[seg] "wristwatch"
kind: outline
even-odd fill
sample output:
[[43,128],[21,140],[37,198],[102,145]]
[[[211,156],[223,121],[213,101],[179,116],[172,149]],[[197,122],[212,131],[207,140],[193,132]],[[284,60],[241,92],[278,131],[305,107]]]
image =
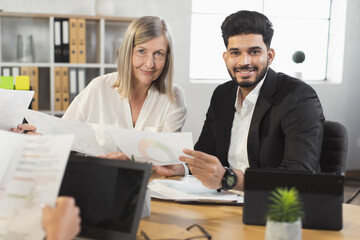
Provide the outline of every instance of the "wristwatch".
[[235,172],[231,169],[227,167],[225,167],[225,171],[226,170],[222,179],[222,188],[220,189],[218,189],[218,191],[223,190],[228,190],[232,189],[236,186],[237,182],[237,177]]

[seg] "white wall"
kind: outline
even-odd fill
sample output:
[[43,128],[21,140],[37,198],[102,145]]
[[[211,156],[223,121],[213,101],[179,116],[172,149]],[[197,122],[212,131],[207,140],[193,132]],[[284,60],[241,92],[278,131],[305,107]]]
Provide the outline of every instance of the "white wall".
[[[137,17],[145,15],[156,15],[165,19],[171,27],[174,36],[175,48],[175,82],[183,88],[185,92],[188,109],[188,117],[185,125],[182,131],[189,131],[193,133],[194,142],[196,142],[201,130],[212,92],[217,84],[191,84],[189,78],[190,25],[191,19],[191,0],[114,0],[114,15],[130,17]],[[317,84],[313,86],[318,93],[323,106],[326,118],[330,120],[338,121],[344,124],[348,130],[349,134],[349,145],[347,169],[360,169],[360,96],[358,92],[360,88],[360,80],[358,80],[360,73],[360,49],[358,45],[360,41],[360,17],[358,13],[360,10],[360,1],[356,0],[348,0],[344,67],[343,80],[341,84]],[[84,14],[95,15],[95,0],[10,0],[0,0],[0,9],[7,11],[46,13]]]

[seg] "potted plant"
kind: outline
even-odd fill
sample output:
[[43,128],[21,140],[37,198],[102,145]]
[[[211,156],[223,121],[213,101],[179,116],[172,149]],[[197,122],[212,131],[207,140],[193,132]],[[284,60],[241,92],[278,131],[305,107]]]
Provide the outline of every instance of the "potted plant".
[[299,196],[297,189],[293,187],[289,189],[287,188],[277,188],[271,192],[271,195],[269,199],[271,203],[268,210],[267,215],[265,238],[265,240],[283,240],[287,239],[298,240],[302,239],[302,230],[301,219],[304,215],[302,208],[302,203]]

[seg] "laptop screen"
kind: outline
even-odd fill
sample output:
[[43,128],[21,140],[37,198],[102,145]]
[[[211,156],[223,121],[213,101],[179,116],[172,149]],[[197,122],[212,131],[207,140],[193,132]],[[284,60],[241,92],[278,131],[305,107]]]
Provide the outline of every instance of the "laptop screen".
[[305,215],[302,221],[302,226],[305,228],[319,229],[338,230],[342,229],[342,211],[344,180],[344,176],[327,173],[315,173],[300,171],[295,171],[276,169],[246,169],[245,174],[243,216],[243,222],[246,224],[265,225],[266,219],[266,214],[270,202],[269,198],[273,190],[278,187],[295,187],[299,192],[300,198],[303,203],[303,208]]
[[82,220],[82,228],[80,236],[99,239],[135,239],[143,205],[144,201],[145,193],[151,169],[151,165],[147,164],[130,162],[130,161],[113,160],[94,157],[88,157],[77,154],[71,154],[68,162],[60,189],[59,196],[73,196],[80,209],[80,213]]

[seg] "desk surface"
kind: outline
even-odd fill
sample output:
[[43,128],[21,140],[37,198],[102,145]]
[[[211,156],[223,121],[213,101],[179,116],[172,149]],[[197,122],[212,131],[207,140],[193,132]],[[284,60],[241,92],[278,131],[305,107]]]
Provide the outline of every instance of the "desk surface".
[[[195,223],[202,226],[212,235],[214,240],[221,239],[240,239],[253,240],[264,239],[265,233],[265,227],[261,226],[245,225],[242,221],[242,216],[243,212],[241,206],[202,205],[182,204],[178,203],[153,200],[151,203],[151,216],[140,220],[139,231],[142,230],[147,234],[150,239],[173,238],[180,238],[193,236],[198,234],[190,234],[186,230],[187,227]],[[340,231],[331,231],[303,229],[302,233],[304,239],[330,240],[335,239],[360,239],[360,206],[345,204],[343,206],[343,229]]]

